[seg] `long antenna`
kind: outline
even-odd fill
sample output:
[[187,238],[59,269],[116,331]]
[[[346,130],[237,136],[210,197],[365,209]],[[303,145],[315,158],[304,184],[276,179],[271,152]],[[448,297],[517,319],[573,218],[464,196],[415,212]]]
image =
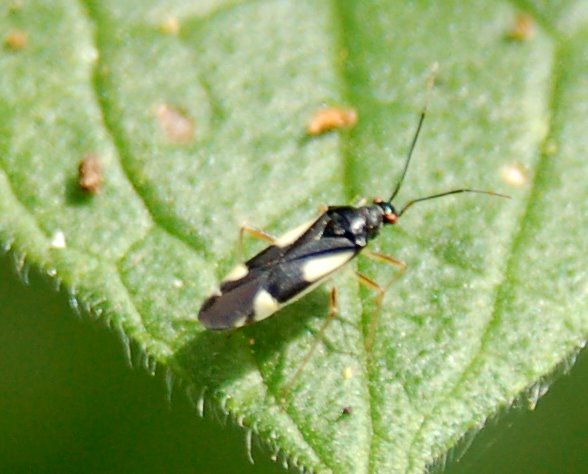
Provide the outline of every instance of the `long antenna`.
[[425,104],[419,117],[417,128],[412,140],[407,156],[401,176],[388,202],[391,202],[396,196],[400,190],[406,174],[423,124],[426,114],[430,96],[436,77],[438,70],[438,64],[436,61],[432,66],[430,74],[427,81],[427,91],[425,99]]
[[505,198],[510,199],[510,196],[490,191],[471,189],[457,189],[425,197],[412,200],[407,203],[401,210],[398,214],[398,217],[402,216],[405,211],[411,207],[416,203],[437,198],[449,195],[461,193],[474,193],[483,194]]

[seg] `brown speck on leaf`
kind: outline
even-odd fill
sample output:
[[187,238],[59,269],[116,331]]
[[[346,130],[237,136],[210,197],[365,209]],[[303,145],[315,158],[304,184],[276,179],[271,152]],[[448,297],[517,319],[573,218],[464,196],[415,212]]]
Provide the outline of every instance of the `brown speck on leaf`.
[[535,22],[532,16],[527,13],[520,12],[516,16],[514,22],[510,30],[507,35],[508,39],[521,42],[528,41],[534,37],[535,31]]
[[351,128],[357,123],[357,113],[354,109],[348,108],[330,107],[317,110],[307,125],[307,132],[309,135],[314,136],[336,129]]
[[18,30],[13,30],[6,35],[4,39],[4,43],[6,47],[13,51],[18,51],[24,49],[27,45],[28,39],[27,35],[24,31]]
[[101,188],[103,179],[102,173],[102,169],[99,157],[94,154],[88,154],[80,161],[78,169],[78,182],[80,189],[90,194],[98,194]]
[[340,411],[336,421],[339,422],[353,414],[353,407],[349,406],[343,406]]
[[194,137],[194,131],[195,127],[194,122],[184,111],[164,103],[158,106],[156,113],[159,125],[166,137],[171,143],[180,144],[186,144],[192,141]]

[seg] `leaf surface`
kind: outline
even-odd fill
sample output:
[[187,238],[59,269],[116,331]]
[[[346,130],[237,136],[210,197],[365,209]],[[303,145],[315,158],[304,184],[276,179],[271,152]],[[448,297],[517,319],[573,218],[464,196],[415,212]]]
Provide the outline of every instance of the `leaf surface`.
[[[381,0],[350,2],[200,0],[164,2],[56,1],[5,4],[0,11],[2,30],[26,33],[22,47],[5,46],[0,55],[0,239],[21,267],[32,264],[62,283],[72,295],[72,302],[101,317],[186,383],[194,397],[229,413],[296,464],[321,472],[419,472],[526,390],[540,395],[541,382],[585,342],[588,331],[586,258],[588,215],[587,163],[588,64],[585,60],[588,12],[583,1],[525,3],[533,31],[522,41],[507,39],[517,19],[518,3],[458,2],[400,4]],[[276,235],[312,217],[320,204],[348,204],[360,196],[389,195],[398,177],[426,94],[426,79],[433,62],[441,66],[423,133],[397,203],[463,186],[507,192],[512,201],[465,195],[414,206],[396,228],[385,228],[373,247],[406,261],[409,269],[387,291],[372,348],[365,343],[377,310],[371,293],[360,288],[349,271],[332,280],[339,290],[339,315],[321,338],[318,349],[287,393],[283,391],[302,362],[327,314],[327,291],[320,289],[263,323],[228,334],[206,333],[197,321],[198,307],[235,262],[239,226],[246,222]],[[360,119],[355,129],[306,138],[305,123],[324,105],[354,106]],[[77,185],[77,165],[87,154],[96,154],[102,162],[104,183],[98,195],[84,194]],[[357,268],[384,285],[394,277],[394,269],[359,259]],[[247,243],[248,256],[261,247]]]

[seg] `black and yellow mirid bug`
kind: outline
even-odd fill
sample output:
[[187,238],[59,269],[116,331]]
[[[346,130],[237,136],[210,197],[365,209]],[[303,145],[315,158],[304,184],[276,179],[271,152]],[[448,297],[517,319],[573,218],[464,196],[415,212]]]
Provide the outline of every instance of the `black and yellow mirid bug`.
[[[502,197],[509,197],[495,192],[466,188],[456,189],[411,200],[397,211],[392,202],[398,194],[407,172],[426,114],[426,105],[420,115],[417,127],[408,152],[401,175],[389,199],[385,200],[376,198],[370,206],[329,206],[319,217],[288,232],[280,238],[272,239],[264,233],[256,232],[271,242],[267,248],[246,262],[235,267],[222,281],[219,291],[205,300],[199,312],[198,319],[208,330],[223,330],[237,328],[266,319],[282,308],[298,299],[325,281],[361,252],[366,252],[366,247],[370,241],[376,238],[383,226],[395,224],[408,209],[417,203],[458,193],[476,193]],[[379,254],[374,254],[380,259],[394,264],[403,265],[399,260]],[[360,275],[364,283],[382,291],[374,282]]]

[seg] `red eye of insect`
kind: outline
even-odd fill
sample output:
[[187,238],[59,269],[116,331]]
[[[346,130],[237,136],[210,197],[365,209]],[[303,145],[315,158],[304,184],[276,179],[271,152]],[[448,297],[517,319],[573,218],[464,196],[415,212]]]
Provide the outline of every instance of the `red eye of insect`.
[[394,224],[396,223],[398,219],[398,215],[395,213],[388,213],[384,214],[384,219],[386,223],[390,224]]

